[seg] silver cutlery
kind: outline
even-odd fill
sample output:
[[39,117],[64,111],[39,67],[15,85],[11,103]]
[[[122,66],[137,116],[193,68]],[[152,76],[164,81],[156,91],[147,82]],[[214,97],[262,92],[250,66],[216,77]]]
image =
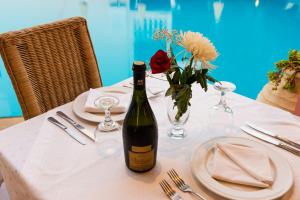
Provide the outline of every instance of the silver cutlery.
[[121,86],[128,88],[133,89],[133,86],[130,86],[125,84]]
[[[152,97],[158,96],[160,93],[165,92],[163,90],[156,92],[152,92],[148,87],[146,90],[153,95]],[[122,85],[124,87],[133,89],[134,87],[133,83],[130,82],[130,83]],[[151,98],[150,96],[149,98]]]
[[249,122],[245,124],[247,124],[247,125],[256,130],[262,133],[277,139],[282,141],[298,149],[300,149],[300,144],[297,143],[292,141],[287,138],[283,137],[271,132],[271,131],[266,130],[252,123]]
[[[153,95],[157,95],[163,92],[163,90],[156,92],[152,92],[151,89],[147,88],[145,89]],[[131,87],[134,87],[134,84],[130,82],[129,84],[133,86]]]
[[183,200],[172,188],[164,178],[160,183],[160,185],[166,195],[172,200]]
[[191,187],[185,183],[183,179],[181,178],[180,177],[177,172],[173,169],[171,169],[171,170],[167,172],[167,173],[175,184],[180,190],[184,192],[188,192],[193,194],[203,200],[206,200],[203,196],[193,191]]
[[61,111],[57,111],[56,114],[65,120],[73,126],[79,131],[93,141],[95,141],[95,137],[94,133],[91,132],[84,127],[78,123],[76,122],[64,113]]
[[248,134],[261,140],[269,143],[286,150],[298,156],[300,156],[300,151],[282,142],[281,142],[274,138],[259,132],[251,128],[244,126],[240,128]]
[[86,144],[80,137],[68,129],[68,127],[67,127],[58,121],[54,118],[52,117],[48,117],[48,121],[52,123],[60,128],[65,131],[68,135],[81,144],[84,145]]

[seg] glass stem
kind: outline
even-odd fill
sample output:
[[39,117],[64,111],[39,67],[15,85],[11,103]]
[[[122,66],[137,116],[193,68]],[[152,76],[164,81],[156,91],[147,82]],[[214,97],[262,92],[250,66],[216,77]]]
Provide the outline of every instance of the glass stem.
[[108,107],[106,110],[105,108],[105,122],[108,123],[112,121],[111,119],[110,110]]
[[226,99],[225,93],[226,94],[224,91],[221,91],[221,96],[219,104],[225,106],[223,107],[227,106]]

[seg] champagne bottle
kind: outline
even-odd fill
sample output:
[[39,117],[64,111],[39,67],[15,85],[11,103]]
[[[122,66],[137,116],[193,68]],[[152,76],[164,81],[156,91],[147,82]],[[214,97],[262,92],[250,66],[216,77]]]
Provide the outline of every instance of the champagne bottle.
[[145,74],[146,66],[144,62],[139,61],[135,61],[132,68],[133,72],[134,82],[134,89],[133,93],[132,100],[127,113],[124,120],[123,127],[123,144],[126,164],[129,169],[136,172],[143,172],[151,170],[155,166],[156,162],[157,148],[158,132],[156,119],[151,108],[147,98],[145,86]]

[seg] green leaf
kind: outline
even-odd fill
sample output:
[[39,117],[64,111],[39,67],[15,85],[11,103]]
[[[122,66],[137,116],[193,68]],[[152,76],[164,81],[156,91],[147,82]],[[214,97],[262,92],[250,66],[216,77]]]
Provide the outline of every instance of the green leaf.
[[206,93],[208,89],[207,80],[207,79],[204,79],[204,89]]
[[289,51],[288,58],[287,60],[280,60],[279,62],[275,63],[276,68],[275,70],[268,73],[268,77],[271,82],[272,82],[274,86],[275,87],[272,88],[276,90],[279,85],[283,82],[283,89],[288,89],[286,90],[292,91],[294,90],[296,86],[295,79],[296,74],[299,72],[300,66],[300,51],[294,49]]
[[192,96],[192,93],[191,86],[186,84],[176,93],[175,104],[177,107],[177,111],[178,109],[175,119],[178,120],[179,120],[182,115],[187,111],[187,109],[190,104],[190,102],[189,102]]
[[165,94],[165,96],[171,96],[174,90],[172,87],[169,87]]
[[196,83],[197,78],[196,80],[196,74],[195,73],[193,74],[192,75],[189,79],[187,83],[188,85],[192,85],[195,81]]
[[177,61],[174,54],[173,49],[171,44],[170,47],[170,51],[172,60],[171,61],[171,65],[178,65],[177,62]]
[[198,83],[200,83],[200,84],[203,89],[205,86],[204,79],[201,73],[198,77]]
[[189,67],[192,68],[192,66],[194,59],[194,55],[193,57],[192,55],[191,60],[189,64]]
[[206,75],[208,73],[208,69],[202,69],[200,70],[203,75]]
[[179,68],[177,68],[173,76],[172,80],[173,84],[179,84],[181,73]]
[[186,84],[187,80],[187,74],[185,69],[184,69],[181,74],[180,81],[181,84]]
[[166,76],[168,81],[171,86],[172,84],[172,80],[170,76],[170,73],[168,72],[167,71]]
[[206,79],[211,82],[214,83],[219,81],[211,76],[207,75],[206,74]]

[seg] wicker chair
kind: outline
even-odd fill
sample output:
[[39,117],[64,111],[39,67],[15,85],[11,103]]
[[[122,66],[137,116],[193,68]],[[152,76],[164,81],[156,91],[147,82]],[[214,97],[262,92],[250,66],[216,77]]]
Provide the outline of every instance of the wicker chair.
[[79,17],[72,18],[19,31],[5,33],[0,35],[0,51],[6,68],[10,77],[20,104],[22,109],[24,118],[29,119],[45,112],[51,109],[71,101],[80,94],[92,88],[102,87],[102,83],[97,63],[88,30],[86,19]]

